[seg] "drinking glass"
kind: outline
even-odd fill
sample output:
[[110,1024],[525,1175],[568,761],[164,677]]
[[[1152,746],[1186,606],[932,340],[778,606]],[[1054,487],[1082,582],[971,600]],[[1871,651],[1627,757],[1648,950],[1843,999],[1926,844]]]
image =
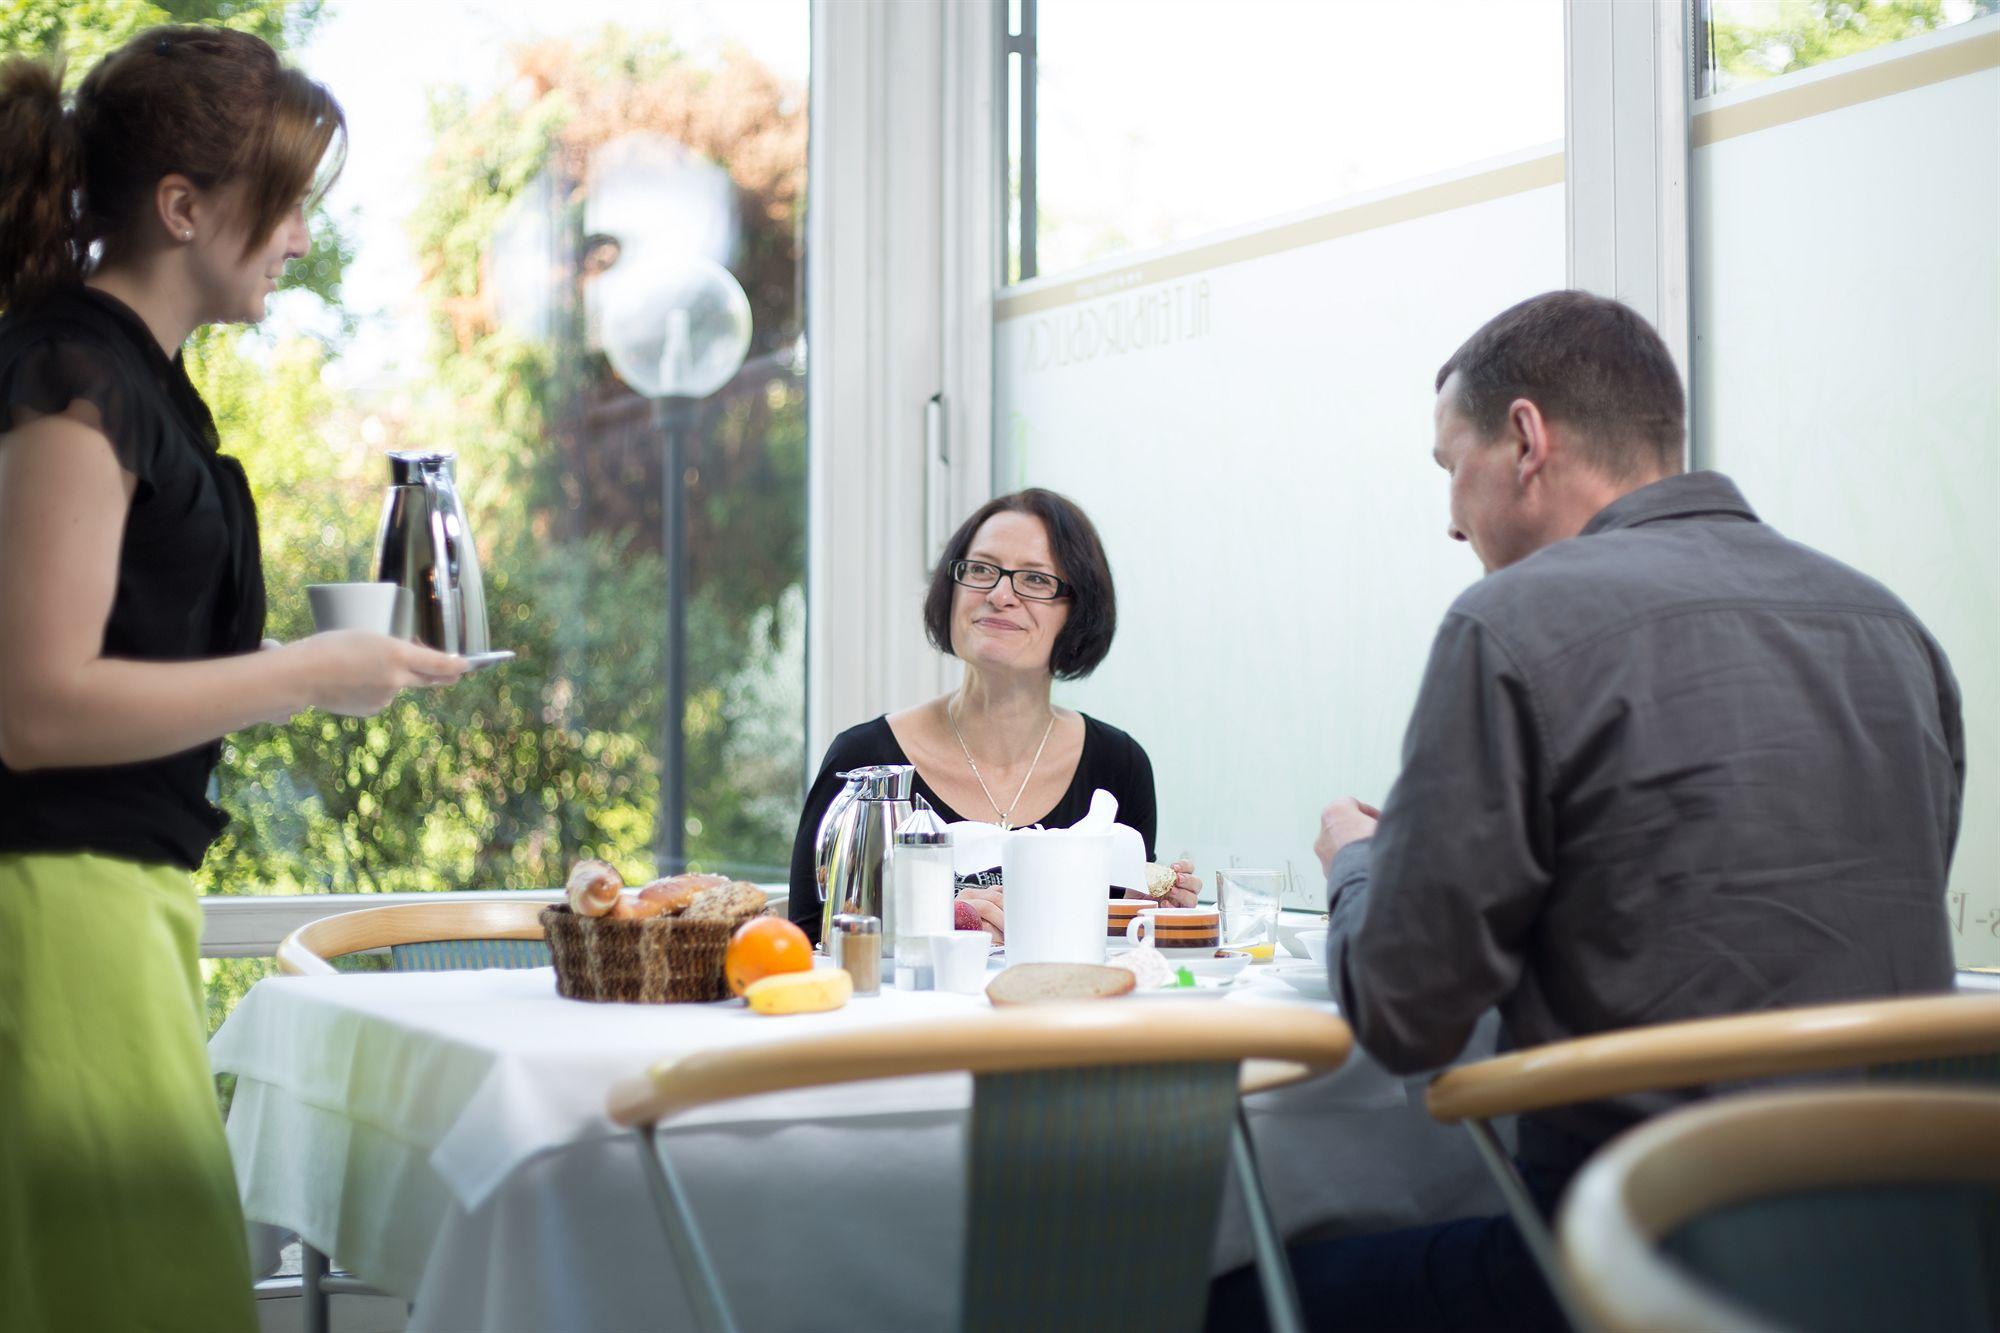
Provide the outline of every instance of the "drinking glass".
[[1223,947],[1243,949],[1276,942],[1276,923],[1283,895],[1289,883],[1289,874],[1283,870],[1230,868],[1216,870],[1216,900],[1221,913]]

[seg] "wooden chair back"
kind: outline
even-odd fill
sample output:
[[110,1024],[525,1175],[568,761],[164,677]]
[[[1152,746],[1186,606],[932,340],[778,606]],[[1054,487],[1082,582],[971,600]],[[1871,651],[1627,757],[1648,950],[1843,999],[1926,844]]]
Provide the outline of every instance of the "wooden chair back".
[[336,971],[329,960],[367,950],[390,948],[394,970],[455,970],[463,968],[549,966],[549,958],[538,913],[548,904],[538,900],[510,901],[487,899],[454,902],[447,899],[436,903],[395,904],[361,909],[315,920],[295,930],[280,943],[275,954],[280,971],[287,975],[330,975]]
[[1899,1080],[2000,1083],[2000,996],[1985,994],[1911,997],[1770,1011],[1630,1029],[1517,1051],[1449,1070],[1431,1082],[1426,1107],[1442,1123],[1464,1123],[1502,1194],[1532,1256],[1573,1328],[1587,1327],[1568,1274],[1557,1258],[1553,1235],[1490,1125],[1491,1119],[1627,1094],[1839,1070],[1876,1073]]
[[1609,1333],[1693,1333],[1725,1328],[1760,1333],[1892,1329],[1902,1333],[1993,1328],[2000,1319],[2000,1092],[1902,1087],[1806,1090],[1720,1098],[1661,1116],[1614,1141],[1581,1171],[1560,1213],[1562,1263],[1589,1317]]
[[2000,995],[1942,995],[1807,1007],[1666,1024],[1603,1034],[1510,1053],[1447,1071],[1431,1083],[1426,1102],[1432,1116],[1447,1123],[1529,1112],[1627,1094],[1815,1072],[1893,1067],[1906,1077],[2000,1082]]
[[[649,1129],[664,1117],[713,1102],[801,1087],[953,1071],[975,1075],[968,1141],[967,1242],[958,1327],[967,1330],[1142,1327],[1167,1332],[1200,1328],[1225,1177],[1233,1159],[1245,1195],[1268,1299],[1281,1330],[1297,1327],[1296,1299],[1239,1114],[1239,1081],[1264,1089],[1339,1066],[1351,1051],[1351,1033],[1337,1016],[1303,1007],[1122,1000],[984,1010],[960,1018],[701,1052],[659,1066],[613,1090],[609,1112],[618,1122]],[[648,1156],[663,1217],[704,1328],[734,1329],[725,1296],[700,1244],[695,1216],[655,1141]],[[1133,1268],[1134,1254],[1173,1257],[1167,1262]]]

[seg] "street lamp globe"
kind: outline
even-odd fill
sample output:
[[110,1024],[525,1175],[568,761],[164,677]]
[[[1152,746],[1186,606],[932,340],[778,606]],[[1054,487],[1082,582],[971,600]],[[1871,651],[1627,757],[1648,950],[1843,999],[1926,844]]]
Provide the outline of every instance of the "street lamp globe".
[[742,367],[752,337],[752,309],[741,286],[727,269],[707,258],[685,255],[670,261],[643,261],[635,267],[621,262],[597,280],[602,288],[600,337],[613,369],[624,382],[641,395],[654,399],[703,399],[727,384]]

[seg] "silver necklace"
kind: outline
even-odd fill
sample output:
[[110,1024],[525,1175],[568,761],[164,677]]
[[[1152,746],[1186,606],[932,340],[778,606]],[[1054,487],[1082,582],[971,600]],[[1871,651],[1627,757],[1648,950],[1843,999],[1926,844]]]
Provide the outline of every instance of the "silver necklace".
[[1053,728],[1055,717],[1053,709],[1041,740],[1013,800],[1007,808],[1002,809],[988,788],[957,726],[952,707],[947,703],[948,722],[972,773],[982,792],[999,818],[999,825],[1004,830],[1012,829],[1011,816],[1012,810],[1017,807],[1038,764]]

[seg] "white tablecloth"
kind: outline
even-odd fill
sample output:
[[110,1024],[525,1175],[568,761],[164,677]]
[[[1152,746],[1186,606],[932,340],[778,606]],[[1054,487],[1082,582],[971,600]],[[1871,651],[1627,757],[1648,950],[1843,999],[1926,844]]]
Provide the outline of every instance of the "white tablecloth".
[[[366,1281],[416,1302],[411,1330],[647,1330],[683,1325],[690,1317],[640,1169],[638,1139],[604,1116],[608,1087],[667,1055],[985,1009],[984,998],[886,990],[833,1013],[767,1020],[737,1005],[598,1006],[559,999],[548,969],[269,979],[255,986],[210,1044],[215,1068],[238,1076],[228,1127],[248,1217],[298,1232]],[[953,1317],[963,1233],[963,1134],[971,1080],[951,1075],[806,1090],[712,1106],[677,1118],[663,1137],[686,1182],[741,1326],[763,1330],[826,1328],[837,1291],[841,1326],[944,1327]],[[1327,1224],[1358,1232],[1501,1209],[1462,1132],[1434,1126],[1421,1111],[1422,1080],[1397,1080],[1360,1056],[1336,1074],[1251,1099],[1251,1122],[1279,1223],[1291,1234]],[[1230,998],[1134,1000],[1167,1009],[1218,1003],[1306,1003],[1275,978],[1261,977]],[[1218,1272],[1249,1260],[1248,1233],[1232,1192],[1212,1262]],[[1466,1056],[1491,1051],[1490,1015]]]

